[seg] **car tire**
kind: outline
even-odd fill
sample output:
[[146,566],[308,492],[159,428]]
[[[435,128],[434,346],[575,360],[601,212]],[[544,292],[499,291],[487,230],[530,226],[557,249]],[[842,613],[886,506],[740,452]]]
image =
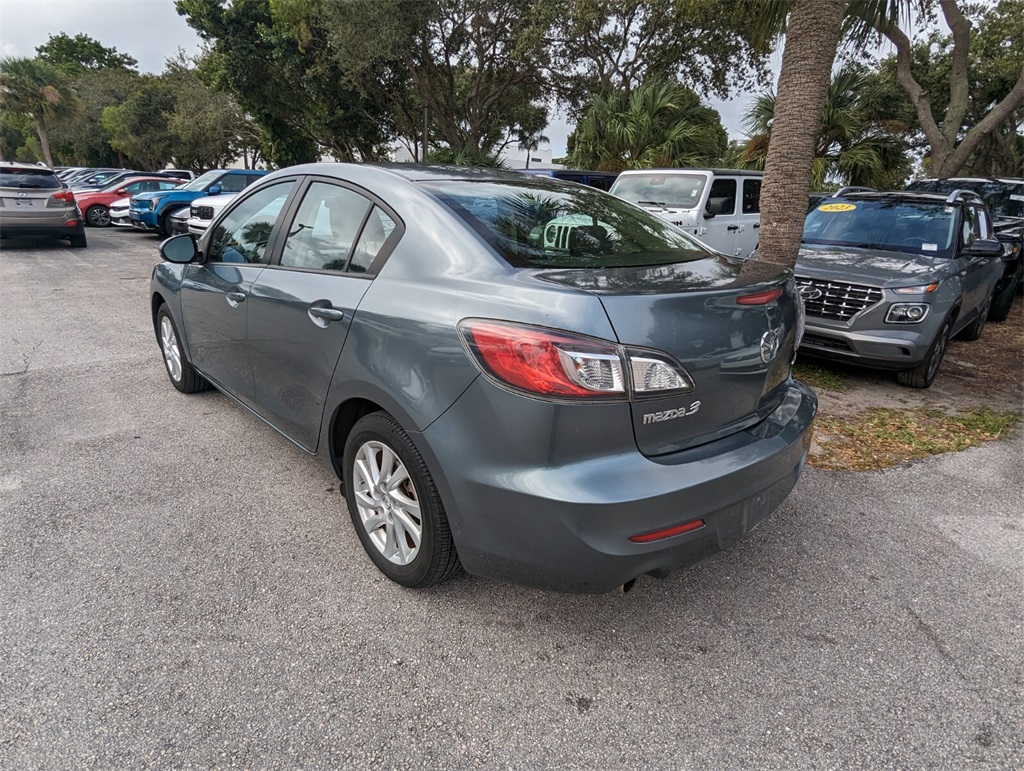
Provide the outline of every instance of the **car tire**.
[[1024,277],[1024,264],[1018,266],[1008,285],[994,297],[988,316],[988,320],[995,323],[1004,322],[1008,317],[1019,288]]
[[82,235],[69,236],[70,248],[87,248],[87,239],[84,234]]
[[425,588],[436,584],[459,572],[461,568],[444,508],[432,478],[421,455],[407,434],[389,414],[376,411],[360,419],[351,431],[345,445],[343,464],[347,507],[358,536],[367,554],[379,570],[392,581],[409,588]]
[[969,341],[975,341],[980,338],[983,329],[988,319],[993,301],[993,295],[990,294],[986,300],[975,320],[970,324],[960,333],[959,337],[964,340]]
[[924,389],[931,386],[936,376],[947,349],[951,326],[951,321],[947,319],[932,342],[927,354],[921,364],[912,369],[902,370],[897,373],[897,381],[902,385],[910,387]]
[[87,224],[93,227],[106,227],[110,226],[110,216],[108,207],[98,204],[88,208],[85,215],[85,219]]
[[157,315],[157,332],[160,346],[168,376],[173,386],[182,393],[190,394],[207,390],[212,386],[193,368],[180,342],[180,337],[173,319],[165,303],[159,309]]

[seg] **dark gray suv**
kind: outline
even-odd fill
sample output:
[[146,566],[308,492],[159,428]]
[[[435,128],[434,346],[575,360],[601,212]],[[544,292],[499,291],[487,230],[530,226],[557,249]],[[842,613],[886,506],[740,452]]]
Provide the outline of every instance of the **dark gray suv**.
[[340,474],[356,533],[374,564],[392,580],[413,587],[430,586],[463,566],[470,572],[564,591],[603,592],[647,574],[661,575],[735,542],[765,518],[788,495],[804,465],[817,403],[814,394],[789,375],[799,332],[799,303],[791,273],[776,266],[727,258],[638,207],[593,188],[510,172],[425,167],[316,164],[277,171],[239,194],[196,242],[187,234],[166,240],[150,287],[154,326],[171,384],[186,394],[213,384]]
[[996,285],[1003,274],[1003,246],[994,236],[992,219],[980,198],[970,191],[954,191],[947,196],[906,192],[847,193],[824,200],[808,213],[796,273],[806,311],[806,332],[800,348],[801,353],[896,370],[899,383],[918,388],[929,388],[937,373],[950,337],[959,334],[969,340],[978,339],[987,318]]

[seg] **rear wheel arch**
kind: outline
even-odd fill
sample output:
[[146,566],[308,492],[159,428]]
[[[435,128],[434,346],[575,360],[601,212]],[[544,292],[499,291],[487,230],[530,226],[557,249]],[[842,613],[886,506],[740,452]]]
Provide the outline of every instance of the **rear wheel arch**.
[[347,400],[338,406],[333,415],[330,432],[330,455],[331,463],[337,475],[344,484],[343,463],[344,450],[349,435],[352,429],[361,418],[374,412],[384,411],[383,407],[375,402],[365,398],[353,398]]

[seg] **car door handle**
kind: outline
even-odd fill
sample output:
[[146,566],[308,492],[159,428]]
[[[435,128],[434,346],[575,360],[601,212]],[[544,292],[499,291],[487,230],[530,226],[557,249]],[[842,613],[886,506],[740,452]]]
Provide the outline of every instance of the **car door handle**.
[[311,306],[308,310],[310,316],[327,322],[338,321],[344,319],[344,311],[331,307],[327,307]]
[[231,307],[236,307],[246,299],[246,293],[239,291],[234,291],[226,293],[225,298],[228,303]]
[[733,231],[739,231],[741,226],[737,225],[731,225],[726,228],[729,232]]
[[759,223],[756,223],[752,225],[753,230],[754,229],[759,229],[760,226]]

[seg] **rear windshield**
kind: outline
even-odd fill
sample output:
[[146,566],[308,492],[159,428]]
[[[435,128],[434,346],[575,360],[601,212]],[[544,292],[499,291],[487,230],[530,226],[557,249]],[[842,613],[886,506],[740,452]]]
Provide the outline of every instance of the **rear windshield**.
[[61,182],[51,170],[42,168],[38,169],[10,168],[0,167],[0,187],[26,189],[57,189],[61,188]]
[[811,210],[806,217],[802,241],[811,244],[829,244],[896,251],[940,257],[948,257],[952,254],[957,233],[959,207],[938,202],[926,202],[891,200],[851,200],[832,198],[823,202]]
[[709,249],[663,220],[599,190],[553,180],[538,180],[534,182],[449,180],[425,182],[423,186],[457,214],[513,266],[529,268],[597,268],[670,264],[702,259],[712,253]]
[[683,174],[662,174],[632,174],[620,176],[615,182],[611,190],[613,194],[634,203],[663,206],[673,208],[691,209],[698,206],[707,179],[705,175]]

